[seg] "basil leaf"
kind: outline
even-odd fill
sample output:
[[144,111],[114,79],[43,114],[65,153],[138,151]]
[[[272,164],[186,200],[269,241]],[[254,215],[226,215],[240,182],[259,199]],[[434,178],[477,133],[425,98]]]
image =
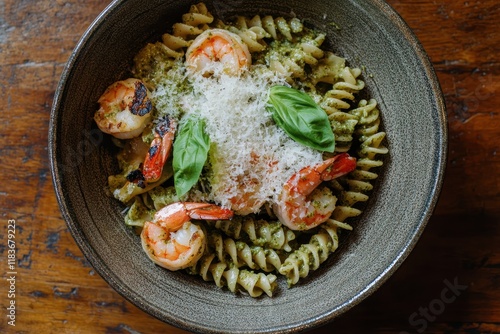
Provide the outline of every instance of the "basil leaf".
[[271,113],[273,118],[277,125],[283,129],[292,139],[299,143],[317,150],[322,151],[333,152],[335,147],[335,137],[327,115],[324,110],[319,107],[310,96],[305,93],[295,89],[284,86],[274,86],[270,88],[269,102],[266,108]]
[[177,196],[180,197],[187,193],[198,180],[201,174],[204,165],[207,159],[210,143],[210,139],[204,130],[205,126],[205,122],[201,119],[197,117],[189,117],[179,123],[179,128],[173,146],[173,159],[174,181]]

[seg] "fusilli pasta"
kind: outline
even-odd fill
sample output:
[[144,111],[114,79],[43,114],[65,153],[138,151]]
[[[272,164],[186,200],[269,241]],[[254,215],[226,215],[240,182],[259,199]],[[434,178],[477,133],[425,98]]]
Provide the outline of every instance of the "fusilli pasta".
[[269,222],[262,219],[256,219],[251,216],[246,216],[244,217],[236,217],[231,220],[211,222],[206,222],[210,225],[222,231],[229,236],[235,239],[245,239],[255,245],[276,250],[283,250],[289,252],[292,248],[291,244],[296,238],[295,233],[278,221]]
[[349,225],[340,223],[331,219],[321,225],[321,226],[318,232],[311,237],[309,242],[303,244],[296,250],[291,253],[285,260],[279,271],[280,274],[286,276],[288,285],[291,286],[297,283],[300,279],[308,276],[310,271],[318,269],[321,264],[327,260],[328,256],[338,248],[339,243],[338,232],[338,228],[352,229]]
[[205,281],[214,281],[219,288],[227,287],[232,293],[241,292],[246,292],[252,297],[259,297],[264,293],[271,297],[276,287],[276,275],[272,274],[256,273],[252,271],[244,269],[240,269],[233,265],[223,262],[217,261],[217,257],[215,253],[210,253],[203,256],[194,267],[188,269],[188,273],[200,275]]
[[184,48],[187,48],[191,43],[194,38],[209,28],[208,24],[212,23],[214,19],[212,15],[203,3],[190,6],[190,11],[182,16],[182,22],[176,23],[172,26],[172,33],[167,33],[163,34],[162,39],[163,44],[169,49],[169,55],[175,58],[181,58],[184,54]]
[[281,260],[277,252],[272,249],[266,249],[262,247],[248,244],[242,241],[236,241],[231,238],[222,236],[221,234],[212,232],[209,237],[209,246],[213,248],[220,262],[229,261],[238,267],[246,266],[251,269],[262,270],[266,272],[270,272],[278,269],[281,265]]
[[[335,148],[328,152],[303,153],[301,148],[296,150],[309,160],[323,161],[348,153],[356,157],[349,174],[332,177],[303,197],[323,195],[329,202],[310,201],[313,217],[322,205],[331,209],[326,218],[306,232],[283,223],[284,212],[275,210],[277,205],[289,205],[293,210],[297,196],[283,204],[279,200],[285,187],[283,182],[271,187],[273,192],[260,201],[260,209],[232,217],[202,219],[192,225],[202,231],[196,236],[206,235],[206,243],[198,254],[195,262],[176,269],[183,269],[234,293],[244,293],[256,298],[262,295],[272,296],[277,287],[277,275],[285,277],[288,286],[293,286],[319,268],[339,246],[339,234],[341,230],[353,230],[347,219],[361,215],[363,207],[359,205],[368,201],[378,175],[377,168],[383,165],[383,157],[389,150],[384,146],[385,132],[380,131],[380,112],[374,99],[358,100],[358,95],[365,87],[360,68],[346,66],[346,59],[324,48],[326,35],[304,25],[300,19],[257,15],[252,17],[238,16],[231,22],[224,22],[214,17],[204,3],[195,4],[156,42],[145,45],[134,58],[133,76],[143,81],[152,94],[155,120],[136,139],[115,141],[122,150],[118,157],[121,173],[109,176],[108,183],[113,196],[128,206],[124,218],[126,225],[145,229],[155,222],[157,212],[177,202],[218,202],[211,192],[217,183],[223,194],[230,193],[225,182],[213,182],[211,171],[220,157],[214,154],[203,166],[199,180],[186,195],[178,195],[174,177],[174,162],[168,160],[160,178],[153,182],[137,183],[136,174],[143,168],[145,151],[150,156],[159,148],[151,145],[159,135],[158,118],[164,115],[176,120],[189,113],[184,109],[203,109],[221,96],[242,83],[238,82],[231,87],[221,85],[214,93],[203,89],[195,90],[195,84],[188,77],[191,70],[199,71],[204,62],[212,62],[215,57],[232,59],[227,62],[246,69],[253,75],[260,75],[256,87],[266,89],[264,96],[269,97],[267,85],[289,86],[308,95],[327,119],[326,128],[331,129],[335,139]],[[293,164],[281,166],[281,161],[267,151],[258,153],[255,147],[246,158],[250,161],[248,165],[238,164],[233,170],[245,169],[233,179],[241,180],[240,185],[257,191],[272,179],[262,180],[247,169],[265,160],[262,167],[269,172],[282,167],[282,174],[296,174],[300,167]],[[204,35],[213,34],[216,29],[218,39],[208,40],[213,44],[201,53],[208,58],[199,63],[188,63],[190,53]],[[288,138],[277,137],[261,145],[265,150],[270,142],[278,142],[281,149],[292,147]],[[249,88],[241,94],[240,104],[258,99]],[[242,193],[228,199],[240,203],[252,197],[253,193]],[[229,156],[215,140],[207,145],[209,150],[222,151],[221,156]],[[259,121],[258,128],[267,127],[273,122],[272,118]],[[237,123],[250,122],[246,117],[256,110],[248,110]],[[240,71],[232,72],[234,68],[224,67],[223,72],[243,76]],[[214,73],[209,69],[201,75],[210,78]],[[258,101],[260,110],[266,108],[266,101]],[[216,43],[229,43],[228,45],[216,49]],[[223,80],[219,78],[213,81],[213,85],[219,85]],[[297,192],[299,181],[290,188]],[[182,249],[187,245],[177,246],[170,249]],[[175,232],[165,229],[165,236]]]

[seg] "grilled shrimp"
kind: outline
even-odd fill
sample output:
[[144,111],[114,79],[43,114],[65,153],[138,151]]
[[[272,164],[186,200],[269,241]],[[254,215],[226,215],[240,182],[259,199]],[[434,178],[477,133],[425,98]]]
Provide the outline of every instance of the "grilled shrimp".
[[216,63],[222,64],[223,72],[230,75],[236,75],[240,73],[251,65],[251,57],[247,45],[242,41],[238,35],[222,29],[211,29],[205,31],[197,37],[186,51],[186,63],[187,67],[196,72],[201,72],[204,76],[208,76],[213,70]]
[[222,208],[216,205],[205,203],[178,202],[169,205],[156,212],[152,221],[145,223],[141,235],[141,241],[143,249],[151,260],[158,265],[165,268],[173,271],[186,268],[195,264],[203,254],[206,246],[206,236],[201,227],[191,222],[190,219],[219,220],[230,219],[234,215],[231,210]]
[[160,120],[156,126],[153,140],[147,154],[143,164],[143,175],[145,181],[151,183],[156,181],[161,177],[164,165],[169,156],[174,138],[177,122],[173,119],[167,116],[166,116]]
[[150,94],[145,85],[139,79],[130,78],[125,80],[116,82],[109,86],[98,101],[100,107],[94,115],[94,119],[100,130],[117,138],[122,139],[129,139],[139,136],[147,125],[151,117],[152,105],[150,98]]
[[355,169],[357,160],[346,153],[342,153],[313,166],[308,166],[303,168],[289,178],[285,184],[279,197],[278,202],[273,205],[273,211],[281,222],[292,230],[307,230],[317,226],[326,221],[334,211],[336,202],[336,198],[327,187],[317,188],[324,181],[328,181],[346,174]]

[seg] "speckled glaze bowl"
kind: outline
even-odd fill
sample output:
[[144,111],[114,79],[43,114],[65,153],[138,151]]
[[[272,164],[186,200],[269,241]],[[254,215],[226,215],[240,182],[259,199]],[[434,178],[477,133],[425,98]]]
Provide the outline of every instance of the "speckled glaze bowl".
[[434,208],[441,185],[446,157],[447,136],[445,107],[439,85],[427,56],[412,32],[394,10],[382,0],[299,1],[295,0],[205,1],[214,16],[225,19],[237,14],[267,14],[287,16],[294,15],[328,34],[327,46],[348,60],[351,67],[365,67],[370,75],[364,75],[368,94],[378,100],[389,153],[386,157],[371,198],[362,215],[351,221],[355,231],[342,235],[341,246],[322,267],[301,283],[288,290],[283,279],[277,296],[254,299],[247,296],[233,294],[201,279],[178,272],[170,272],[152,264],[142,250],[139,238],[123,224],[121,205],[106,192],[106,179],[115,166],[109,139],[97,130],[93,121],[98,99],[108,85],[126,76],[133,57],[146,42],[156,40],[190,8],[191,1],[159,0],[119,0],[111,3],[89,28],[74,50],[63,73],[53,104],[49,137],[50,158],[55,189],[62,213],[75,240],[91,264],[114,289],[144,311],[170,324],[192,332],[219,333],[282,333],[303,331],[326,323],[350,309],[376,290],[401,264],[417,242]]

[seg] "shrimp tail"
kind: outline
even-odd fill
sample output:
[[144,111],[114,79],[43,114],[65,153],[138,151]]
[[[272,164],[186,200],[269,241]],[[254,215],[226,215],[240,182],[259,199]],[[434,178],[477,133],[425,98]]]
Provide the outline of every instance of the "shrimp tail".
[[206,203],[185,203],[184,205],[188,212],[189,217],[193,219],[216,220],[225,220],[233,218],[233,212],[232,210],[215,205]]
[[349,173],[356,168],[356,159],[350,156],[346,153],[342,153],[324,161],[317,165],[304,167],[290,178],[285,185],[285,190],[291,194],[297,194],[301,196],[306,196],[313,192],[319,184],[320,184],[324,181],[328,181]]
[[208,220],[222,220],[231,219],[233,216],[233,211],[213,204],[207,203],[177,202],[164,207],[155,214],[155,221],[163,227],[171,230],[175,230],[191,219]]
[[167,116],[158,123],[155,129],[155,134],[143,164],[143,175],[145,181],[151,183],[157,181],[161,176],[164,165],[170,154],[176,128],[176,122]]
[[327,167],[321,174],[321,179],[324,181],[328,181],[339,177],[347,174],[352,171],[356,168],[356,158],[352,157],[347,153],[342,153],[335,156],[325,161]]

